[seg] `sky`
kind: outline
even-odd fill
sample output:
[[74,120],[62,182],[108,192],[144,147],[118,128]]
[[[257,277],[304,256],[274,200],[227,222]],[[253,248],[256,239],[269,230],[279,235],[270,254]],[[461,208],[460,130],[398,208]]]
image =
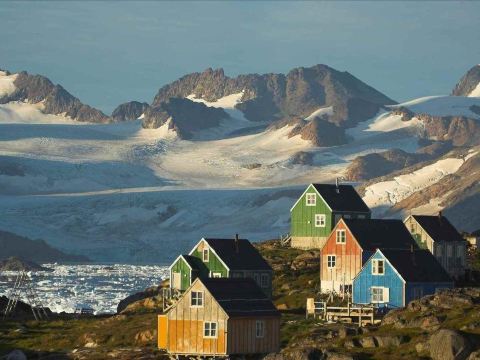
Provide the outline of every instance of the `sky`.
[[448,94],[462,75],[480,61],[480,2],[346,2],[228,1],[162,2],[36,1],[16,2],[0,1],[0,67],[14,72],[23,70],[44,75],[65,88],[84,102],[109,113],[120,103],[132,100],[151,102],[160,87],[190,72],[222,67],[230,77],[243,73],[287,72],[293,68],[323,63],[342,71],[347,71],[399,102],[422,96]]

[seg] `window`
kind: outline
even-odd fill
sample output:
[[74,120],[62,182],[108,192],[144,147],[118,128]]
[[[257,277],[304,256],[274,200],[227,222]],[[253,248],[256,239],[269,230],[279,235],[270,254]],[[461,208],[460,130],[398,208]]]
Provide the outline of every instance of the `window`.
[[326,215],[324,214],[315,214],[315,227],[325,227],[326,223]]
[[379,303],[384,303],[388,302],[388,288],[379,287],[375,287],[373,285],[371,289],[372,295],[372,303],[378,304]]
[[441,257],[442,255],[442,245],[437,245],[436,248],[436,253],[438,257]]
[[194,307],[203,307],[203,292],[201,291],[192,291],[191,294],[191,306]]
[[316,194],[314,193],[307,193],[306,196],[306,206],[315,206],[316,204]]
[[451,245],[447,245],[447,256],[449,257],[453,256],[453,246]]
[[253,276],[254,281],[258,284],[260,284],[260,275],[258,273],[254,273]]
[[212,275],[213,278],[221,278],[222,276],[223,275],[219,272],[213,272]]
[[232,275],[233,278],[243,278],[243,273],[239,272],[233,272]]
[[345,293],[352,294],[352,290],[353,286],[351,285],[340,285],[340,293]]
[[344,214],[343,217],[345,219],[351,219],[351,215],[349,214]]
[[204,338],[216,338],[217,336],[217,323],[215,322],[204,322]]
[[366,219],[366,215],[360,214],[362,215],[358,215],[358,219]]
[[209,249],[203,249],[203,253],[202,251],[203,257],[203,262],[208,262],[209,260]]
[[256,338],[263,338],[265,335],[265,323],[266,322],[257,320],[256,323]]
[[372,274],[375,275],[384,275],[385,270],[384,265],[384,260],[373,259],[372,262]]
[[336,264],[336,255],[328,255],[327,258],[327,267],[330,268],[335,268]]
[[345,244],[346,242],[346,231],[344,230],[337,230],[336,233],[336,243],[339,244]]
[[267,274],[261,274],[261,278],[260,285],[262,288],[268,288],[269,286],[269,275]]

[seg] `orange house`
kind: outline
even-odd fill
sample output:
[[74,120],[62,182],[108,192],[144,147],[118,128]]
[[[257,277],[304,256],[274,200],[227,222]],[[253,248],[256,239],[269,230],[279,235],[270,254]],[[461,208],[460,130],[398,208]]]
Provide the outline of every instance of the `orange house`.
[[158,316],[158,347],[165,350],[172,355],[209,356],[227,357],[236,354],[261,354],[279,351],[280,343],[280,314],[271,301],[251,278],[236,279],[230,278],[197,278],[181,297],[169,310],[166,314]]
[[351,219],[343,218],[337,223],[320,252],[320,269],[321,291],[325,292],[346,293],[351,294],[353,281],[364,265],[377,249],[404,249],[419,248],[402,221],[389,219]]

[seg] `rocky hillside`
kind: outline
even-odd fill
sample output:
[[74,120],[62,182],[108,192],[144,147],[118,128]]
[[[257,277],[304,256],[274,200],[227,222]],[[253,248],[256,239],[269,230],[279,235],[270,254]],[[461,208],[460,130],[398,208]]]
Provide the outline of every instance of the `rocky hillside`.
[[41,266],[34,262],[17,257],[10,257],[0,261],[0,271],[23,271],[21,270],[30,271],[49,271],[49,269]]
[[163,102],[158,105],[147,108],[144,114],[143,124],[144,128],[158,128],[166,124],[169,130],[174,131],[181,139],[189,139],[198,131],[211,128],[220,125],[220,120],[230,117],[223,109],[219,108],[209,107],[202,103],[195,102],[185,98],[176,98],[172,97]]
[[[99,110],[84,104],[77,98],[72,95],[60,85],[55,85],[46,77],[39,75],[33,75],[24,71],[14,75],[13,83],[14,89],[6,94],[0,94],[0,104],[16,101],[28,102],[33,104],[42,103],[43,107],[42,111],[47,114],[64,115],[81,122],[105,123],[112,120]],[[7,72],[4,73],[8,76],[12,75]]]
[[229,95],[242,93],[241,102],[235,106],[241,111],[248,120],[258,122],[273,122],[283,120],[289,121],[296,118],[305,118],[322,108],[327,109],[321,116],[323,121],[327,121],[343,127],[352,126],[375,115],[384,104],[394,104],[395,102],[347,72],[341,72],[324,65],[316,65],[308,68],[295,68],[287,74],[254,74],[242,75],[232,78],[225,75],[223,69],[208,69],[201,73],[195,73],[189,74],[172,83],[161,88],[156,95],[152,104],[152,110],[149,114],[145,114],[145,123],[147,127],[156,127],[162,124],[151,119],[155,113],[155,108],[175,97],[184,98],[191,95],[212,102]]
[[460,80],[456,85],[452,92],[452,95],[459,96],[475,96],[480,97],[480,63],[471,68]]
[[30,261],[37,263],[68,262],[79,262],[84,263],[90,260],[84,256],[74,255],[67,254],[50,246],[44,240],[34,240],[8,232],[0,230],[0,260],[15,257]]
[[113,121],[118,122],[125,121],[129,121],[138,119],[145,111],[149,107],[148,103],[143,102],[143,103],[136,101],[131,101],[119,105],[112,113],[111,117],[112,117]]

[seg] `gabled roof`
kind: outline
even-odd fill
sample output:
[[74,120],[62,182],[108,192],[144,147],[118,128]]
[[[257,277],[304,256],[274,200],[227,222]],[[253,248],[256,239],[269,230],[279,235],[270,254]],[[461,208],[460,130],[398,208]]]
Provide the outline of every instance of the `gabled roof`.
[[271,271],[272,269],[266,261],[260,254],[256,248],[246,239],[225,239],[203,238],[213,250],[221,259],[230,270],[266,270]]
[[407,282],[452,282],[451,278],[429,250],[414,250],[413,252],[408,250],[399,250],[383,249],[378,251],[380,251],[388,261],[402,277]]
[[373,250],[386,248],[393,249],[406,249],[410,250],[412,246],[417,249],[419,247],[401,220],[389,219],[342,219],[363,250]]
[[328,205],[332,211],[341,211],[364,212],[370,212],[369,208],[356,191],[352,185],[338,185],[338,187],[334,184],[311,184]]
[[214,298],[226,313],[231,317],[256,316],[280,316],[279,312],[271,301],[260,288],[252,278],[208,278],[202,279],[198,278],[197,281],[201,281]]
[[417,222],[428,234],[434,241],[443,242],[459,241],[463,241],[462,237],[456,229],[448,220],[445,216],[440,215],[436,216],[416,215],[411,215]]
[[205,267],[205,266],[202,261],[198,258],[190,255],[182,255],[182,256],[185,260],[192,270],[199,270],[203,267]]

